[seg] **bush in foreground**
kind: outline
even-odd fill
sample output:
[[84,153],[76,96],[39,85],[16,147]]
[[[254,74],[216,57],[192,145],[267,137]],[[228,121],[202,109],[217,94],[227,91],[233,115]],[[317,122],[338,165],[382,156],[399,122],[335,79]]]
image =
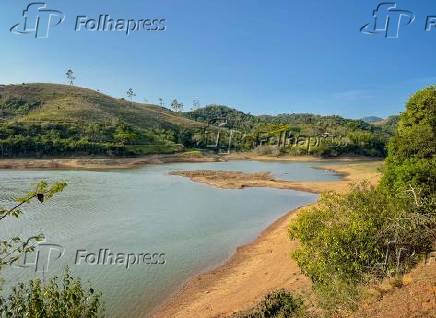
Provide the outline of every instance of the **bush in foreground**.
[[302,300],[291,295],[290,293],[283,289],[272,292],[269,294],[254,308],[248,311],[244,312],[237,313],[231,316],[231,318],[292,318],[303,317],[303,304]]
[[328,309],[337,309],[338,307],[355,308],[359,297],[359,284],[366,283],[388,276],[393,276],[406,272],[427,253],[431,251],[431,247],[436,235],[436,218],[431,205],[424,203],[418,198],[420,204],[416,204],[414,195],[405,193],[394,200],[385,195],[384,191],[363,183],[355,186],[348,194],[327,193],[322,195],[317,205],[306,209],[290,226],[289,234],[292,239],[300,239],[301,245],[293,255],[303,272],[310,277],[324,307]]
[[36,318],[42,317],[47,318],[86,318],[103,317],[103,313],[100,293],[96,293],[92,288],[85,289],[82,285],[80,279],[72,277],[67,267],[62,279],[55,277],[49,280],[48,284],[44,284],[38,279],[32,280],[28,284],[20,283],[13,289],[11,294],[6,298],[0,298],[0,317],[5,318],[19,318],[23,317]]

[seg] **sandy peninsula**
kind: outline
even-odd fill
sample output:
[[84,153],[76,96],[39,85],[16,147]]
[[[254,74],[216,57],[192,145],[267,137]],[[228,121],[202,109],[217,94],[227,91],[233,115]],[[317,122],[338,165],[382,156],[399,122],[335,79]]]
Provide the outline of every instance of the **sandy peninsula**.
[[[194,318],[223,317],[238,311],[249,309],[255,304],[266,294],[274,289],[285,288],[299,294],[311,294],[311,281],[300,272],[298,265],[291,259],[290,254],[298,246],[298,242],[289,240],[287,232],[288,224],[300,209],[290,212],[278,220],[268,228],[253,242],[239,248],[229,261],[223,265],[210,272],[199,275],[190,280],[174,295],[165,303],[155,310],[152,316],[157,318],[170,317],[187,317]],[[330,166],[324,167],[343,174],[344,178],[338,181],[318,182],[292,182],[280,180],[274,180],[269,173],[248,174],[239,172],[205,171],[195,172],[177,172],[176,174],[185,176],[196,182],[200,182],[222,188],[241,188],[253,186],[275,187],[285,189],[311,190],[311,192],[336,191],[345,192],[352,183],[365,179],[374,184],[378,181],[380,174],[379,170],[382,166],[381,160],[362,163],[351,163],[344,165]]]
[[342,192],[347,190],[349,185],[360,180],[366,180],[372,184],[376,184],[380,175],[379,169],[381,165],[380,161],[374,161],[363,163],[350,163],[345,165],[331,166],[323,166],[322,169],[331,170],[340,174],[344,177],[339,181],[316,181],[298,182],[275,179],[269,172],[248,173],[237,171],[196,170],[194,171],[177,171],[171,172],[171,174],[190,178],[194,182],[204,183],[215,187],[227,189],[241,189],[249,187],[267,187],[271,188],[297,190],[314,193],[319,193],[327,191],[333,191]]

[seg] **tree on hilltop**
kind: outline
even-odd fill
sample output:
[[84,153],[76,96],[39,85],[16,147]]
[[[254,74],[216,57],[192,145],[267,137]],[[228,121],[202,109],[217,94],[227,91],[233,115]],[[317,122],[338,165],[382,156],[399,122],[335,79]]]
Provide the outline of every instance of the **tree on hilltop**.
[[66,75],[68,81],[70,85],[74,85],[74,81],[76,78],[74,75],[74,73],[72,69],[68,69],[65,75]]

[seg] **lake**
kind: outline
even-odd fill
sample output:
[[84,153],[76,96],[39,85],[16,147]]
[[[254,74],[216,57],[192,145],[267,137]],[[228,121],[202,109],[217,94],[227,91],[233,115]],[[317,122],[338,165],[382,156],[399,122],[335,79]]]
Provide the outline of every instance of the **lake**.
[[[46,204],[32,203],[22,208],[25,213],[19,220],[9,218],[0,225],[1,239],[18,234],[24,238],[37,233],[44,233],[48,244],[56,244],[57,248],[46,258],[42,256],[47,250],[41,251],[37,273],[34,266],[23,268],[10,268],[3,272],[6,289],[17,282],[36,277],[44,278],[61,274],[64,266],[68,265],[74,273],[103,292],[107,317],[128,317],[145,316],[193,275],[209,270],[226,261],[235,251],[237,247],[251,241],[272,222],[292,209],[316,201],[317,195],[303,192],[263,188],[252,188],[241,190],[224,190],[192,182],[187,178],[169,175],[169,171],[207,169],[252,172],[270,171],[277,178],[296,181],[335,180],[341,178],[333,172],[313,168],[313,163],[241,161],[211,163],[186,163],[151,165],[132,170],[91,171],[73,170],[16,171],[12,170],[0,170],[0,205],[9,207],[13,205],[16,197],[23,194],[42,178],[50,182],[65,181],[69,184],[64,191]],[[128,269],[122,264],[96,264],[91,261],[85,262],[84,255],[91,253],[98,254],[103,248],[114,254],[121,253],[137,255],[146,253],[160,255],[157,264],[134,263]],[[79,250],[81,264],[74,264]],[[57,260],[57,254],[61,249],[64,254]],[[34,255],[30,255],[27,264],[31,263]]]

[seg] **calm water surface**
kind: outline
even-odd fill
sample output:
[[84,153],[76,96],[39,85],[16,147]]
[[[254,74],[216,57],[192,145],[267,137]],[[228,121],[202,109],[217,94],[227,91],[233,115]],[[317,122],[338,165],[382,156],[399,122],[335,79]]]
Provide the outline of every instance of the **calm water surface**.
[[[278,178],[299,181],[322,180],[334,180],[340,177],[332,172],[312,168],[313,164],[289,162],[232,161],[220,163],[187,163],[144,166],[134,170],[117,170],[101,172],[56,170],[30,171],[0,170],[0,204],[11,206],[15,198],[41,179],[52,181],[68,181],[68,186],[64,192],[44,205],[33,203],[24,207],[25,215],[18,220],[9,219],[0,226],[1,239],[18,234],[24,237],[37,233],[45,233],[47,243],[58,244],[64,247],[65,253],[62,258],[50,262],[47,274],[35,273],[34,268],[12,268],[5,272],[5,288],[17,282],[36,277],[59,275],[66,264],[73,272],[103,292],[107,316],[112,317],[128,317],[145,316],[189,278],[197,273],[211,269],[229,258],[237,247],[252,240],[273,221],[291,209],[316,201],[317,195],[302,192],[261,188],[238,190],[225,190],[194,183],[186,178],[168,175],[169,171],[182,170],[213,169],[252,172],[268,171]],[[76,250],[85,250],[94,253],[107,247],[114,253],[165,253],[166,264],[162,265],[135,264],[128,269],[121,265],[75,265]]]

